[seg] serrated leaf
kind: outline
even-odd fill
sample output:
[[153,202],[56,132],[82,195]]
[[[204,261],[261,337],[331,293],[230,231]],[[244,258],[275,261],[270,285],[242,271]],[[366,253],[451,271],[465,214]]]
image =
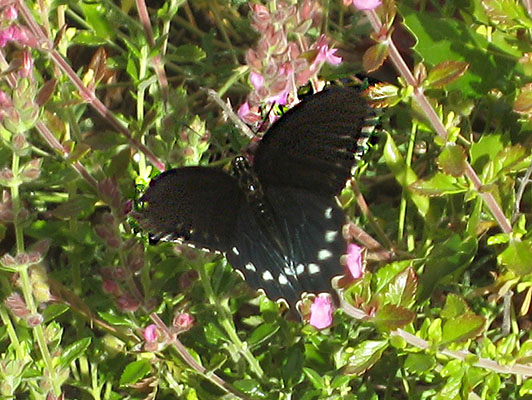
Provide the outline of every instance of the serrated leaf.
[[406,269],[412,264],[411,260],[404,260],[402,261],[398,261],[388,264],[383,267],[378,269],[373,275],[374,292],[380,292],[395,279],[396,276]]
[[449,61],[444,61],[436,65],[429,73],[425,82],[426,85],[431,88],[441,88],[455,81],[459,78],[465,74],[469,67],[469,63],[461,61],[457,61],[447,60]]
[[144,359],[140,359],[142,360],[135,361],[127,365],[124,370],[120,378],[119,386],[130,385],[136,383],[150,373],[151,369],[151,365],[149,361]]
[[462,193],[468,190],[468,188],[459,183],[459,182],[455,177],[438,172],[430,178],[426,180],[419,180],[411,184],[409,187],[412,191],[422,196],[435,197],[439,197],[452,194]]
[[522,88],[514,103],[514,111],[521,114],[528,116],[532,116],[532,82],[522,87]]
[[376,70],[383,64],[386,59],[388,55],[388,46],[384,43],[377,43],[368,49],[364,54],[362,60],[363,67],[366,72],[371,72]]
[[386,331],[393,330],[400,328],[412,322],[416,316],[416,313],[406,308],[399,306],[391,304],[386,304],[379,308],[376,316],[371,320],[376,324],[378,328]]
[[452,293],[447,296],[445,304],[443,309],[440,314],[442,318],[449,319],[465,314],[470,311],[469,307],[465,301],[462,298],[455,294]]
[[348,363],[343,370],[344,374],[349,375],[360,375],[372,367],[381,357],[383,352],[388,346],[388,341],[384,340],[376,341],[368,340],[359,344],[354,350],[348,361]]
[[64,367],[69,367],[71,363],[82,355],[89,346],[91,342],[91,337],[86,337],[75,342],[66,347],[62,352],[60,358],[60,365]]
[[483,0],[482,5],[487,15],[495,22],[499,24],[504,25],[509,28],[520,27],[520,26],[530,28],[532,27],[532,23],[530,21],[521,5],[517,2],[513,0]]
[[458,177],[462,176],[465,170],[467,164],[466,161],[466,155],[464,149],[460,146],[453,143],[447,143],[442,150],[440,154],[437,159],[438,166],[444,174],[450,175],[454,177]]
[[482,330],[486,320],[481,316],[469,313],[455,318],[450,319],[444,322],[443,329],[442,342],[447,343],[461,341],[476,337]]
[[493,161],[494,167],[494,174],[511,173],[526,169],[530,163],[530,151],[520,144],[512,146],[507,146],[499,152]]
[[498,262],[519,276],[524,276],[532,273],[532,241],[530,240],[519,241],[514,239],[509,242],[508,246],[497,258]]
[[196,45],[188,44],[178,46],[172,54],[168,55],[168,59],[175,62],[180,63],[194,62],[198,62],[205,58],[206,54],[204,50],[200,47]]
[[375,108],[384,108],[393,106],[400,102],[402,98],[400,95],[399,88],[395,85],[384,83],[378,83],[371,86],[363,92],[364,94]]
[[417,276],[413,268],[410,267],[396,275],[394,279],[386,289],[384,293],[385,302],[396,305],[408,307],[414,299],[417,286]]

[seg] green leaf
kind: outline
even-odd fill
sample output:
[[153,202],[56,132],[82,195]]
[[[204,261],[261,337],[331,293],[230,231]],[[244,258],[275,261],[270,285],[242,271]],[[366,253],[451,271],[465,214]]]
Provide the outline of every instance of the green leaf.
[[413,268],[409,267],[395,276],[393,280],[383,293],[386,304],[387,303],[408,307],[413,302],[417,286],[417,276]]
[[114,30],[109,23],[107,19],[108,11],[104,4],[96,2],[95,3],[81,2],[80,1],[79,5],[85,16],[85,20],[91,27],[94,31],[97,36],[104,39],[111,39],[112,36],[114,36]]
[[126,366],[120,378],[119,382],[120,386],[130,385],[135,383],[142,379],[151,372],[151,365],[149,361],[145,359],[142,359],[137,361],[132,362]]
[[469,306],[467,304],[462,298],[455,294],[452,293],[447,296],[445,304],[443,309],[440,314],[441,318],[450,319],[470,312]]
[[414,353],[408,355],[405,361],[404,366],[407,370],[415,374],[423,374],[430,370],[435,366],[436,362],[433,356],[428,354],[418,353]]
[[521,241],[513,238],[509,243],[507,248],[503,252],[498,255],[497,259],[500,264],[519,276],[524,276],[532,273],[532,239]]
[[304,366],[303,371],[305,374],[309,379],[313,386],[317,389],[323,389],[325,384],[323,379],[319,373],[312,369]]
[[515,28],[524,27],[529,29],[532,28],[532,23],[520,3],[513,0],[482,0],[482,5],[487,15],[495,22],[507,28]]
[[373,275],[373,284],[375,288],[374,292],[378,293],[380,292],[395,279],[395,277],[410,266],[411,266],[412,262],[411,260],[404,260],[402,261],[398,261],[388,264],[383,267],[378,269]]
[[266,396],[266,393],[263,391],[259,382],[253,379],[241,379],[243,380],[238,380],[234,382],[234,386],[239,390],[248,395],[253,396],[257,398],[262,398]]
[[366,72],[371,72],[377,70],[384,62],[388,56],[388,45],[384,43],[377,43],[366,50],[363,56],[362,61],[363,67]]
[[414,192],[420,194],[418,195],[433,197],[439,197],[452,194],[463,193],[469,189],[465,186],[460,184],[458,180],[452,176],[439,172],[438,172],[427,180],[419,180],[410,185],[410,189]]
[[86,337],[75,342],[71,344],[62,351],[60,358],[60,365],[63,367],[69,367],[71,363],[82,355],[83,355],[86,350],[89,346],[91,342],[91,337]]
[[367,340],[357,345],[349,358],[348,363],[344,368],[343,372],[348,375],[360,375],[372,367],[381,357],[384,351],[388,346],[388,340]]
[[276,333],[280,329],[280,325],[277,323],[265,323],[257,327],[249,336],[247,340],[248,345],[252,346],[257,345],[266,341]]
[[[419,178],[417,176],[411,167],[406,164],[403,158],[391,136],[387,132],[383,155],[387,165],[397,181],[404,189],[409,190],[409,186]],[[411,198],[413,202],[422,216],[426,216],[429,208],[429,201],[426,197],[417,195],[417,194],[411,192]]]
[[469,67],[469,64],[466,62],[447,60],[436,65],[429,73],[425,82],[424,82],[428,87],[433,88],[442,88],[447,85],[455,81],[462,76],[463,76]]
[[453,143],[446,143],[440,154],[437,159],[437,163],[439,168],[441,169],[443,173],[450,175],[454,177],[458,177],[462,176],[465,170],[467,164],[466,161],[466,155],[464,149],[460,146]]
[[116,310],[111,310],[107,312],[98,312],[98,315],[104,320],[109,323],[113,325],[132,326],[134,325],[132,321],[126,316],[122,314],[117,314]]
[[475,169],[479,170],[483,169],[486,164],[492,160],[494,160],[499,152],[505,148],[505,145],[502,141],[501,135],[482,135],[478,141],[472,144],[469,151],[471,163]]
[[196,45],[188,44],[183,44],[185,45],[178,46],[173,53],[168,55],[168,59],[177,63],[198,62],[205,58],[206,54],[204,50],[200,47]]
[[406,308],[399,306],[391,304],[386,304],[379,308],[376,316],[371,320],[376,324],[378,328],[386,331],[393,330],[400,328],[412,322],[416,318],[416,313]]
[[482,330],[486,320],[481,316],[476,315],[472,313],[469,313],[458,317],[447,320],[443,326],[443,334],[442,339],[443,343],[462,341],[476,337]]
[[455,273],[459,273],[467,268],[473,259],[477,251],[478,244],[476,238],[472,237],[463,238],[456,234],[445,241],[436,245],[433,250],[424,262],[425,267],[419,281],[420,285],[418,292],[418,301],[424,301],[431,295],[434,288],[439,281],[445,277]]
[[509,82],[507,78],[515,72],[518,57],[509,57],[505,54],[490,50],[492,46],[485,36],[475,32],[469,25],[468,21],[457,18],[444,18],[438,13],[421,12],[408,6],[405,2],[395,2],[398,8],[406,26],[416,36],[417,42],[414,49],[427,65],[436,65],[447,60],[465,61],[471,66],[460,80],[452,83],[445,88],[450,91],[457,90],[465,97],[472,96],[480,97],[496,86],[505,92],[497,82]]
[[45,324],[53,320],[64,313],[70,309],[71,308],[65,305],[66,304],[54,303],[56,304],[51,304],[44,309],[42,313],[44,320]]

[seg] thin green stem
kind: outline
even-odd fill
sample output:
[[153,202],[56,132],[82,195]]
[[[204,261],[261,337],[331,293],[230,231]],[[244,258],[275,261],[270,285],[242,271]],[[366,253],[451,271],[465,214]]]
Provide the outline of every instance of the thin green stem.
[[210,283],[210,279],[205,268],[204,264],[199,264],[198,268],[202,284],[210,304],[215,306],[219,315],[219,320],[230,339],[237,348],[239,352],[246,360],[257,377],[264,380],[264,373],[258,361],[249,350],[246,343],[241,341],[237,333],[230,314],[217,300],[211,285]]

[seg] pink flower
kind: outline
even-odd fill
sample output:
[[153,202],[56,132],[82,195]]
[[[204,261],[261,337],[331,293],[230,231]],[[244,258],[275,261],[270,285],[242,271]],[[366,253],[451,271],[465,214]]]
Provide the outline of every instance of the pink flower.
[[253,70],[250,74],[250,81],[255,89],[257,89],[261,88],[264,84],[264,77],[260,74],[254,71]]
[[158,336],[157,327],[155,324],[150,324],[145,328],[143,332],[143,336],[147,343],[148,342],[155,342]]
[[191,315],[187,313],[180,313],[174,317],[173,324],[175,327],[179,328],[180,331],[185,331],[191,328],[195,321],[194,317]]
[[340,64],[342,62],[342,58],[335,55],[338,49],[330,49],[327,37],[325,35],[321,35],[317,42],[315,43],[318,53],[314,62],[313,61],[313,66],[318,65],[323,62],[328,62],[329,64],[336,65]]
[[330,327],[332,324],[332,315],[334,308],[329,295],[322,293],[314,299],[314,301],[310,308],[310,317],[309,324],[313,326],[317,329],[324,329]]
[[18,16],[18,12],[15,6],[13,5],[8,5],[10,6],[5,7],[3,11],[2,12],[3,17],[8,21],[12,21],[16,20]]
[[[352,0],[352,1],[353,6],[359,10],[372,10],[378,7],[382,3],[381,0]],[[345,3],[347,4],[352,3],[350,2]]]
[[349,244],[347,250],[346,264],[353,278],[357,279],[361,278],[364,272],[364,267],[362,259],[362,253],[364,249],[356,244]]

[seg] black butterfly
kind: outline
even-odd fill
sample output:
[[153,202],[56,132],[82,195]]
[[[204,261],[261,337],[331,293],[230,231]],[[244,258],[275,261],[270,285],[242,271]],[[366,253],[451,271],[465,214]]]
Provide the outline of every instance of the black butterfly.
[[257,149],[252,167],[242,156],[235,158],[231,175],[220,169],[204,167],[187,167],[169,170],[152,180],[141,201],[147,204],[140,214],[141,224],[150,230],[154,239],[178,240],[225,253],[229,262],[242,272],[249,285],[255,289],[262,288],[271,299],[285,298],[292,306],[303,292],[320,292],[330,290],[330,278],[343,272],[338,258],[347,251],[341,230],[346,218],[335,197],[344,186],[355,163],[359,140],[364,137],[371,112],[356,88],[333,87],[309,97],[282,116],[265,134]]

